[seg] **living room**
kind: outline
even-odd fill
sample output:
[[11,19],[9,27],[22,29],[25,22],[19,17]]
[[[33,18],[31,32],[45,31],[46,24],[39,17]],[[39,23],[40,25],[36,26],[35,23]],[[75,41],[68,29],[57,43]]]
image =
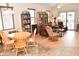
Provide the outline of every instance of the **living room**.
[[[79,52],[76,52],[79,50],[78,46],[79,48],[79,36],[78,38],[79,34],[79,8],[78,10],[79,3],[0,3],[0,36],[1,34],[0,41],[0,56],[18,56],[16,55],[21,56],[19,55],[26,56],[24,55],[29,56],[73,56],[71,55],[76,56],[74,55],[78,56],[79,54]],[[21,50],[23,51],[20,51]]]

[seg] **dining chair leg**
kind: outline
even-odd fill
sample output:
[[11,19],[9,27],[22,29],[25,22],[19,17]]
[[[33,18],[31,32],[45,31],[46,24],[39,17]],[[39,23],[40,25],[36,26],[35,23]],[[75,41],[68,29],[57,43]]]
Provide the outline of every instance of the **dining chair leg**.
[[7,49],[7,45],[3,45],[3,53],[6,54]]
[[16,47],[16,54],[18,57],[18,49]]
[[4,45],[4,50],[7,50],[8,46],[9,45]]
[[27,52],[26,48],[24,48],[25,54],[27,54]]

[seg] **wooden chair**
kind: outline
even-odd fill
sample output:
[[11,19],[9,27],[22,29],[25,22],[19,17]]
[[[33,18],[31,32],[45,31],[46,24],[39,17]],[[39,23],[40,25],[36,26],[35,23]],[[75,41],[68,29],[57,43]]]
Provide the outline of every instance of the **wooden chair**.
[[36,42],[36,35],[37,29],[35,28],[33,33],[32,36],[31,38],[30,36],[29,43],[33,43],[29,46],[35,46]]
[[35,28],[33,33],[32,36],[33,41],[35,41],[36,37],[36,35],[37,29]]
[[9,40],[9,39],[6,33],[2,32],[0,32],[0,33],[2,40],[5,51],[6,49],[10,49],[13,48],[14,44],[14,40]]
[[26,48],[28,47],[28,38],[29,34],[26,32],[17,32],[16,34],[15,32],[14,38],[15,42],[14,43],[16,51],[16,55],[18,55],[18,51],[19,52],[21,51],[18,49],[23,49],[26,54],[27,52]]
[[49,36],[49,40],[55,41],[59,40],[58,39],[59,34],[52,31],[52,28],[48,26],[46,26],[46,31],[47,31]]
[[34,37],[36,35],[37,29],[35,27],[34,32]]

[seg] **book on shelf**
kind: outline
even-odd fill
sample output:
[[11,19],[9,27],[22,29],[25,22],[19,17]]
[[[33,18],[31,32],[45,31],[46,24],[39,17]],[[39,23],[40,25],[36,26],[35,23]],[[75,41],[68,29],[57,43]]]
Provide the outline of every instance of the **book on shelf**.
[[29,32],[30,31],[31,33],[31,19],[29,11],[24,11],[23,13],[22,11],[21,18],[21,19],[23,31],[28,31]]

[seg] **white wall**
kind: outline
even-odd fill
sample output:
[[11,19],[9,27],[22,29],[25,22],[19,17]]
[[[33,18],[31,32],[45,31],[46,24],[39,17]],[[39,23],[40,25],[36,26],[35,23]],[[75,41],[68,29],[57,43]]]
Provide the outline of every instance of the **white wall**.
[[76,13],[75,18],[75,22],[76,20],[75,25],[75,30],[77,26],[77,20],[79,17],[79,4],[75,3],[77,4],[64,4],[62,8],[58,9],[57,7],[56,9],[56,6],[52,8],[53,12],[53,14],[56,18],[57,17],[59,12],[70,12],[68,11],[75,12]]
[[[21,30],[21,12],[25,10],[27,10],[27,8],[32,8],[36,9],[36,12],[42,10],[43,11],[48,10],[52,11],[52,8],[51,7],[38,3],[40,4],[35,3],[37,4],[31,3],[12,3],[9,5],[14,7],[14,13],[15,11],[14,16],[15,24],[15,28]],[[51,11],[50,13],[52,13]]]
[[[20,32],[22,30],[21,25],[21,12],[27,10],[27,8],[32,8],[36,9],[36,12],[39,11],[43,10],[41,11],[50,10],[51,15],[50,16],[52,15],[52,8],[50,6],[38,3],[9,3],[9,6],[12,6],[14,11],[14,17],[15,29],[18,29]],[[3,6],[3,5],[6,6],[6,4],[4,3],[0,4]],[[11,30],[9,30],[4,31],[7,32]],[[12,30],[14,30],[13,28]]]
[[58,12],[68,11],[72,11],[77,12],[79,11],[79,4],[78,3],[72,4],[74,3],[70,4],[63,4],[62,8],[58,9],[55,5],[52,9],[53,10],[53,14],[54,16],[58,16]]
[[[59,12],[66,11],[72,11],[76,12],[76,18],[75,19],[76,21],[75,28],[77,23],[77,18],[79,18],[79,4],[74,4],[76,5],[70,4],[64,4],[64,5],[61,9],[57,9],[56,6],[52,7],[52,8],[49,6],[45,4],[37,3],[10,3],[9,5],[13,7],[14,7],[14,13],[15,11],[14,15],[15,27],[15,29],[17,29],[21,30],[21,15],[20,15],[22,11],[27,10],[27,8],[32,8],[36,9],[36,12],[42,10],[43,11],[48,10],[52,11],[49,13],[51,13],[50,17],[51,16],[53,12],[53,15],[57,17]],[[1,4],[4,5],[6,4]]]

